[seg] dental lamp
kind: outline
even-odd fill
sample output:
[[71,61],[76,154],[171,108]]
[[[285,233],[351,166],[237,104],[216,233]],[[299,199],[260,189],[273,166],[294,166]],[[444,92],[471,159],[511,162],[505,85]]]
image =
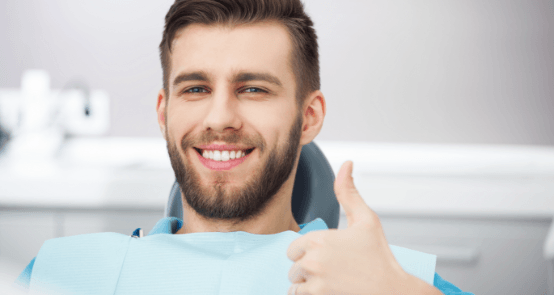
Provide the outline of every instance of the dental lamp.
[[14,159],[35,161],[41,159],[54,158],[66,138],[76,136],[92,136],[105,134],[109,128],[109,99],[106,92],[99,90],[91,91],[86,83],[77,80],[69,83],[60,90],[54,90],[50,88],[50,77],[47,71],[41,70],[28,70],[23,73],[21,84],[21,89],[0,89],[0,125],[9,139],[3,150],[3,157]]

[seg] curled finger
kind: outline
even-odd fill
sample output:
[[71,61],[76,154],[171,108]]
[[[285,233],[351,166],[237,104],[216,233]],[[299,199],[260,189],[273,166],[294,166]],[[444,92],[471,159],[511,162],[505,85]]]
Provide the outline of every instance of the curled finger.
[[305,282],[309,279],[310,275],[302,266],[301,261],[295,262],[289,271],[288,277],[290,282],[291,281],[294,285],[294,283],[301,283]]

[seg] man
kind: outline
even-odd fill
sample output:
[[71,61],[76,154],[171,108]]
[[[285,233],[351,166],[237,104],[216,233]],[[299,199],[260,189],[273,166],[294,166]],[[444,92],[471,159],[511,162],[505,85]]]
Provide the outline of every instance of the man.
[[[229,236],[220,234],[237,233],[239,237],[261,239],[302,232],[306,225],[298,225],[291,212],[291,196],[301,147],[311,142],[321,129],[326,111],[325,98],[320,90],[317,43],[313,23],[305,13],[300,0],[184,0],[175,2],[168,12],[160,49],[163,72],[163,87],[157,97],[158,120],[183,197],[183,220],[162,219],[144,241],[161,231],[169,235],[157,240],[155,250],[161,254],[181,237],[196,245],[195,254],[184,263],[178,263],[180,271],[197,258],[206,255],[204,260],[198,260],[198,269],[213,258],[207,253]],[[286,254],[293,264],[288,273],[290,283],[289,294],[442,294],[466,294],[435,274],[434,287],[405,272],[395,259],[387,243],[377,216],[364,202],[353,185],[352,164],[349,160],[342,166],[335,183],[335,192],[347,215],[348,229],[312,231],[288,244]],[[109,281],[116,293],[147,293],[148,286],[163,278],[165,286],[193,293],[226,293],[224,279],[220,278],[198,290],[193,280],[178,286],[183,277],[174,277],[167,266],[152,275],[144,276],[150,265],[159,265],[155,259],[150,264],[137,262],[127,240],[111,235],[107,240],[120,239],[127,252],[113,256],[122,260],[115,273],[103,281],[90,278],[96,285]],[[57,272],[44,266],[50,257],[65,261],[84,259],[82,253],[71,258],[63,251],[51,248],[64,247],[64,242],[54,242],[42,247],[36,262],[42,261],[42,273]],[[28,286],[34,277],[33,260],[20,277],[22,284]],[[70,269],[74,273],[86,272],[95,261],[88,260]],[[67,245],[85,249],[104,235]],[[179,247],[172,258],[178,260],[186,251]],[[91,248],[94,256],[106,243],[102,242]],[[248,269],[243,269],[235,276],[239,280],[248,275]],[[93,273],[110,273],[110,266]],[[220,259],[212,267],[224,269]],[[263,274],[260,278],[269,277],[267,284],[271,284],[272,276]],[[263,248],[255,244],[247,244],[255,250]],[[210,280],[205,275],[194,277],[200,280]],[[48,283],[57,282],[57,278],[50,278]],[[269,258],[271,250],[261,255]],[[240,240],[232,240],[236,248]],[[235,293],[251,293],[241,289]],[[243,253],[243,248],[234,253]],[[274,292],[269,288],[264,293]]]

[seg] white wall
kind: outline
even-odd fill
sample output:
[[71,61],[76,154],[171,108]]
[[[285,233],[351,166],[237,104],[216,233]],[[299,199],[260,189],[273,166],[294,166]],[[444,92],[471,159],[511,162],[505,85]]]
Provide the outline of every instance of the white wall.
[[[523,144],[554,145],[554,3],[550,0],[444,0],[350,1],[306,0],[307,9],[316,24],[320,42],[322,88],[326,96],[329,111],[319,140],[461,143]],[[22,71],[29,68],[46,68],[52,75],[52,87],[59,88],[71,78],[82,77],[93,87],[107,90],[112,98],[112,126],[109,136],[159,136],[155,113],[155,96],[162,82],[157,46],[161,39],[164,17],[172,1],[55,0],[47,1],[31,1],[3,0],[0,4],[0,87],[19,87]]]

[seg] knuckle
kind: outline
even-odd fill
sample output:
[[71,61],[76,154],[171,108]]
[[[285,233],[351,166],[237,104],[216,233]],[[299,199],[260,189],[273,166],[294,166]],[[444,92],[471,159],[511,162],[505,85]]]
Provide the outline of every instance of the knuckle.
[[379,227],[381,227],[381,223],[379,217],[375,214],[371,214],[370,218],[371,222],[371,224],[375,227],[381,228]]
[[311,239],[308,244],[309,244],[309,248],[312,249],[319,247],[320,243],[316,240],[315,239]]
[[317,257],[319,255],[310,255],[312,256],[306,258],[303,262],[301,267],[309,272],[317,275],[322,273],[323,268],[321,263]]
[[299,283],[303,281],[303,280],[307,278],[307,273],[302,266],[300,262],[294,265],[289,272],[289,280],[294,283]]
[[318,234],[315,233],[317,232],[313,232],[313,235],[311,235],[308,244],[309,248],[314,249],[320,248],[324,243],[324,239],[322,235]]
[[379,218],[374,212],[370,211],[369,210],[369,214],[364,218],[364,222],[363,223],[366,228],[370,230],[373,230],[378,229],[382,227],[381,222]]

